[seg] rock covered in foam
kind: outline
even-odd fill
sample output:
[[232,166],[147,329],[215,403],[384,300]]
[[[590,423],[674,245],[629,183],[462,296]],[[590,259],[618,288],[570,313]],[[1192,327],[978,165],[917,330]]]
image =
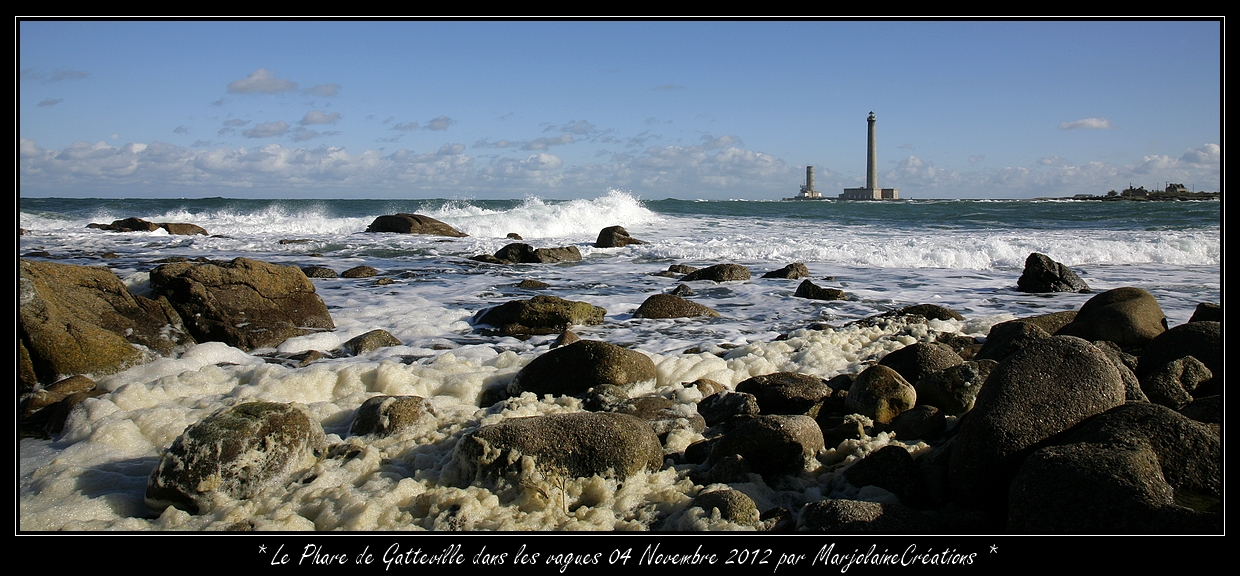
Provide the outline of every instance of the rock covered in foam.
[[297,472],[313,465],[324,451],[325,436],[319,423],[311,419],[303,407],[291,404],[267,402],[249,402],[223,409],[188,427],[163,454],[147,480],[146,503],[159,511],[170,505],[195,513],[209,509],[216,497],[223,496],[238,499],[251,498],[265,489],[285,482]]

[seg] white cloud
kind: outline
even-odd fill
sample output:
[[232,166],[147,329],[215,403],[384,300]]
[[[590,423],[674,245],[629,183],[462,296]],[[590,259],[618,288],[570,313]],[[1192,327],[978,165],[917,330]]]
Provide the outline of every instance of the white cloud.
[[571,144],[575,141],[571,134],[562,134],[558,137],[540,138],[524,143],[521,147],[522,150],[532,151],[545,150],[552,146]]
[[253,128],[243,131],[242,135],[248,138],[265,138],[283,136],[289,131],[289,125],[281,119],[280,121],[261,123],[254,126]]
[[252,93],[259,93],[270,94],[293,90],[297,87],[296,83],[288,80],[275,78],[274,73],[263,68],[259,68],[244,79],[234,81],[229,83],[227,88],[228,92],[245,94]]
[[1084,119],[1061,123],[1059,127],[1060,130],[1083,129],[1106,130],[1115,128],[1108,119],[1102,118],[1086,118]]
[[437,131],[444,131],[457,122],[446,116],[439,116],[429,121],[425,127],[426,130]]
[[336,112],[328,113],[324,111],[312,110],[305,114],[303,118],[299,122],[300,126],[305,126],[319,124],[334,124],[341,119],[340,113]]
[[1221,150],[1218,144],[1206,144],[1199,148],[1186,150],[1179,160],[1181,162],[1199,167],[1216,166],[1221,163]]
[[737,146],[744,146],[743,142],[738,137],[731,135],[725,135],[715,138],[709,135],[702,135],[703,146],[707,149],[719,149]]

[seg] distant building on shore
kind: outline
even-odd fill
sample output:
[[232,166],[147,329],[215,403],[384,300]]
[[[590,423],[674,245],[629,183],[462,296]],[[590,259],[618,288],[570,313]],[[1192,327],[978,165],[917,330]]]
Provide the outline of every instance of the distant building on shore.
[[879,188],[877,182],[876,120],[872,110],[868,117],[868,137],[866,186],[859,188],[845,188],[839,199],[844,200],[890,200],[899,199],[898,188]]

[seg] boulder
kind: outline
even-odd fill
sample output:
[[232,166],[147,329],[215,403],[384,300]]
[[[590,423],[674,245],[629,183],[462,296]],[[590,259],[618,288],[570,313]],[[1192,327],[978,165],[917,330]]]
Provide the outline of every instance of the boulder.
[[107,268],[21,260],[19,262],[18,299],[19,382],[22,389],[32,390],[36,382],[50,383],[69,375],[82,374],[104,375],[117,372],[148,358],[137,345],[157,354],[168,355],[196,343],[177,312],[165,298],[150,299],[130,294],[124,283]]
[[640,419],[625,414],[580,412],[507,419],[496,424],[483,426],[465,436],[457,443],[453,458],[460,471],[459,483],[507,481],[511,485],[553,483],[557,477],[586,477],[597,476],[623,479],[644,470],[655,471],[663,466],[663,450],[652,428]]
[[743,525],[752,526],[758,525],[760,521],[760,513],[755,502],[747,495],[742,492],[728,488],[723,488],[700,493],[690,502],[690,507],[700,507],[711,516],[717,509],[720,519]]
[[157,225],[166,230],[169,234],[176,235],[209,235],[205,229],[197,225],[185,223],[161,223]]
[[685,428],[697,433],[703,432],[706,426],[704,418],[687,406],[661,396],[643,396],[622,400],[607,407],[605,411],[631,415],[648,423],[660,438],[664,438],[673,430]]
[[917,342],[887,354],[877,363],[895,369],[907,382],[915,383],[925,376],[963,363],[963,359],[948,346],[936,343]]
[[332,279],[340,277],[334,270],[328,267],[320,266],[307,266],[301,268],[302,272],[309,278]]
[[762,278],[782,278],[789,279],[808,278],[810,275],[806,266],[801,261],[787,265],[780,269],[768,272],[762,275]]
[[516,287],[527,290],[539,290],[549,288],[550,284],[538,280],[530,279],[524,279],[516,285],[518,286]]
[[718,439],[712,447],[708,462],[712,467],[738,457],[746,463],[746,468],[765,477],[790,474],[799,474],[824,446],[822,433],[814,419],[803,415],[760,415],[749,417],[739,417],[732,428]]
[[480,312],[474,318],[475,323],[494,326],[499,333],[508,335],[523,334],[558,334],[576,325],[597,325],[602,323],[606,310],[585,302],[567,300],[553,296],[540,295],[526,300],[514,300]]
[[621,247],[633,244],[643,244],[646,243],[630,236],[627,230],[621,226],[611,226],[601,230],[595,243],[594,246],[600,248],[608,248]]
[[342,347],[350,352],[354,356],[365,354],[383,347],[398,346],[404,345],[401,341],[386,331],[381,329],[375,329],[355,337],[344,343]]
[[814,407],[832,395],[832,390],[820,377],[792,372],[780,372],[752,377],[737,384],[735,388],[735,392],[753,394],[762,414],[809,414]]
[[1014,320],[993,325],[982,346],[974,356],[974,360],[986,360],[999,361],[1011,354],[1035,342],[1050,338],[1051,334],[1046,331],[1037,324],[1018,320]]
[[344,278],[364,278],[373,277],[378,274],[378,270],[370,266],[362,265],[347,269],[339,275]]
[[1124,402],[1126,392],[1122,378],[1110,359],[1093,345],[1079,338],[1056,336],[1035,343],[1009,356],[994,369],[978,393],[974,407],[962,421],[954,439],[949,472],[951,489],[958,503],[980,509],[1000,508],[1006,498],[1008,484],[1028,451],[1045,440]]
[[842,290],[817,286],[811,280],[806,279],[799,285],[794,295],[795,297],[819,300],[844,300],[848,298]]
[[959,416],[966,413],[972,409],[978,392],[998,362],[991,360],[975,360],[956,365],[935,373],[927,375],[917,381],[914,386],[918,404],[937,407],[946,414]]
[[849,410],[873,419],[877,423],[886,424],[899,414],[913,407],[917,402],[916,390],[894,369],[881,365],[873,365],[857,375],[848,391],[846,405]]
[[1223,360],[1223,340],[1220,322],[1208,321],[1198,321],[1179,325],[1158,335],[1145,346],[1140,356],[1137,368],[1137,377],[1144,383],[1149,376],[1162,369],[1164,365],[1186,356],[1191,356],[1202,363],[1212,374],[1211,378],[1198,384],[1195,389],[1189,391],[1194,397],[1213,395],[1222,393]]
[[761,413],[757,400],[752,394],[725,390],[705,397],[698,403],[697,410],[708,426],[713,426],[727,421],[737,416],[755,416]]
[[310,280],[296,266],[282,266],[245,258],[239,258],[227,263],[176,263],[159,265],[150,274],[150,282],[153,292],[165,298],[186,322],[188,330],[199,342],[219,341],[246,351],[277,346],[288,338],[336,328],[334,323]]
[[1222,315],[1221,306],[1216,303],[1199,303],[1195,309],[1193,315],[1190,317],[1189,322],[1204,321],[1211,321],[1222,322]]
[[693,317],[703,316],[712,317],[720,317],[719,313],[708,307],[671,294],[654,294],[647,298],[634,313],[634,317],[638,317],[655,319]]
[[581,255],[579,249],[575,246],[571,246],[552,248],[535,248],[531,245],[523,243],[513,243],[505,246],[492,255],[482,255],[473,257],[473,259],[486,262],[504,264],[527,263],[549,263],[581,261]]
[[854,462],[843,471],[844,478],[855,487],[875,486],[885,489],[898,497],[902,502],[907,504],[909,499],[917,488],[919,477],[918,467],[913,458],[904,447],[893,445],[887,445]]
[[350,429],[350,435],[376,435],[385,436],[398,433],[426,418],[433,418],[438,415],[432,405],[420,396],[375,396],[367,400],[358,408]]
[[942,532],[942,527],[930,517],[904,505],[840,499],[830,499],[807,504],[802,510],[797,525],[799,531],[808,531],[851,534],[889,533],[894,534],[930,534]]
[[896,437],[905,440],[917,439],[927,441],[933,441],[938,439],[946,432],[946,414],[935,406],[922,404],[914,407],[895,416],[889,424],[891,431],[895,433]]
[[528,391],[540,397],[547,394],[556,395],[579,395],[595,387],[610,385],[626,389],[634,385],[654,380],[657,374],[653,361],[643,353],[600,341],[592,340],[579,340],[568,345],[553,349],[537,357],[518,372],[507,388],[510,394],[515,396]]
[[423,215],[403,213],[392,215],[378,216],[368,227],[366,232],[383,232],[432,235],[454,237],[463,237],[468,236],[445,223]]
[[738,281],[749,280],[751,276],[749,271],[745,266],[734,264],[727,264],[719,264],[690,272],[680,279],[684,282],[702,280],[710,280],[715,282]]
[[1027,258],[1024,270],[1017,283],[1017,289],[1022,292],[1042,293],[1049,292],[1089,292],[1089,286],[1073,272],[1065,266],[1040,253],[1031,253]]
[[1147,291],[1132,287],[1123,287],[1106,291],[1091,298],[1081,307],[1072,323],[1065,326],[1054,334],[1060,335],[1075,336],[1088,340],[1109,340],[1123,347],[1142,346],[1160,334],[1167,330],[1167,322],[1164,314],[1154,297]]
[[287,482],[297,472],[311,467],[322,454],[325,447],[324,433],[319,423],[311,419],[303,408],[295,405],[269,402],[250,402],[223,409],[188,427],[162,455],[147,484],[146,502],[152,509],[161,510],[170,505],[195,514],[209,510],[217,497],[223,496],[235,499],[251,498],[267,488]]

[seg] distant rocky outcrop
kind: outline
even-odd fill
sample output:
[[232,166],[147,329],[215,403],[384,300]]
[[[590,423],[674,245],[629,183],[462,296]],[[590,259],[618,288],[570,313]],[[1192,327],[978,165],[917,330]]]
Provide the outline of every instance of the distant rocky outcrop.
[[147,484],[146,503],[155,510],[162,510],[170,505],[194,513],[209,510],[218,496],[240,499],[251,498],[267,488],[288,480],[295,472],[311,467],[324,452],[325,436],[319,423],[311,418],[303,408],[290,404],[266,402],[249,402],[223,409],[188,427],[161,457]]
[[207,231],[201,227],[193,224],[183,223],[154,223],[135,217],[120,220],[116,220],[109,224],[88,224],[88,228],[117,232],[154,231],[162,228],[170,234],[177,235],[208,235]]
[[245,258],[237,258],[230,262],[182,263],[163,264],[150,272],[150,282],[153,292],[165,298],[186,322],[189,331],[198,342],[219,341],[246,351],[277,346],[288,338],[336,328],[323,302],[315,292],[314,286],[302,271],[294,266],[282,266]]
[[381,232],[434,235],[452,237],[464,237],[468,236],[445,223],[430,217],[418,214],[398,213],[399,214],[379,216],[368,226],[366,232]]
[[1067,267],[1040,253],[1031,253],[1027,258],[1023,272],[1018,280],[1017,287],[1019,291],[1039,293],[1050,292],[1090,292],[1089,286]]
[[50,383],[69,375],[82,374],[103,375],[119,371],[147,359],[139,345],[156,354],[167,355],[196,343],[178,313],[165,297],[153,299],[132,295],[121,280],[109,269],[19,259],[18,304],[19,391],[32,389],[37,382]]
[[595,243],[594,246],[600,248],[608,248],[621,247],[633,244],[645,244],[645,242],[632,237],[624,227],[620,226],[611,226],[601,230]]

